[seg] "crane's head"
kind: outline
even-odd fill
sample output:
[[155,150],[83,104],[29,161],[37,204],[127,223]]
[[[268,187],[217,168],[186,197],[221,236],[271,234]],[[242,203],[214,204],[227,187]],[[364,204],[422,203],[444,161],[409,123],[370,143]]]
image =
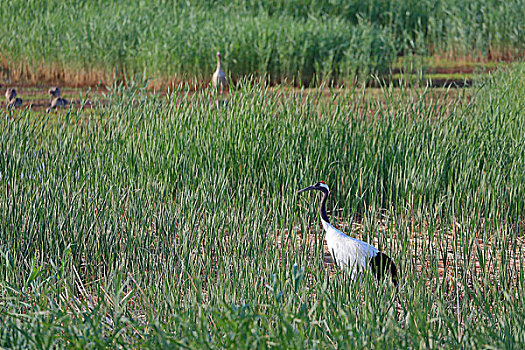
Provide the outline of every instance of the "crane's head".
[[324,181],[320,181],[315,184],[311,186],[304,188],[298,191],[298,193],[300,193],[311,190],[316,190],[320,191],[324,193],[329,193],[329,188]]
[[221,58],[221,56],[220,52],[217,52],[216,54],[217,58]]

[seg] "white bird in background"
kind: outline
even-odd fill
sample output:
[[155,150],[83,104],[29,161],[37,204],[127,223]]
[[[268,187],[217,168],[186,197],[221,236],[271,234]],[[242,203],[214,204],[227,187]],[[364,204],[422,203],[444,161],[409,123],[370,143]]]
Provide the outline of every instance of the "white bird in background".
[[7,102],[7,107],[9,108],[16,107],[20,107],[22,104],[22,99],[17,97],[17,92],[15,88],[8,88],[5,94]]
[[329,188],[325,182],[321,181],[313,185],[299,190],[298,193],[311,190],[317,190],[324,194],[320,207],[321,219],[325,233],[326,241],[330,252],[336,263],[341,266],[350,270],[352,278],[360,271],[365,271],[372,272],[379,281],[387,274],[390,274],[393,283],[397,288],[398,282],[398,276],[397,269],[390,257],[383,253],[378,251],[378,249],[367,243],[348,236],[330,224],[326,211],[326,203],[329,192]]
[[226,76],[221,67],[221,56],[220,52],[217,52],[217,68],[212,77],[212,83],[215,89],[219,88],[220,90],[221,96],[223,93],[224,87],[228,85],[228,82]]

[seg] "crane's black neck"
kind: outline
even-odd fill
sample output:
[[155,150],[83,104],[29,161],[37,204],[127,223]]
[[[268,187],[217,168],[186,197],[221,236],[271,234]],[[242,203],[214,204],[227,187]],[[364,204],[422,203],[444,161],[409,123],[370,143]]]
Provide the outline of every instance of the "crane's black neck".
[[325,189],[322,189],[321,192],[323,192],[323,198],[322,200],[320,209],[321,217],[325,222],[329,223],[329,218],[326,211],[326,203],[329,193],[329,191]]

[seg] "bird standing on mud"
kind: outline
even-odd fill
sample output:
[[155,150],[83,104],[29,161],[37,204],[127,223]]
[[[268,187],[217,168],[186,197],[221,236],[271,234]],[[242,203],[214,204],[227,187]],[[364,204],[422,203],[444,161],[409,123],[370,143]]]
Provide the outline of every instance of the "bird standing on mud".
[[224,87],[228,85],[227,77],[226,76],[222,69],[221,64],[221,56],[220,52],[217,52],[216,57],[217,55],[217,68],[212,77],[212,84],[216,89],[219,88],[220,90],[221,96],[223,93]]
[[22,99],[17,97],[17,92],[15,88],[8,88],[5,94],[7,102],[7,106],[8,108],[19,107],[22,105]]
[[57,87],[51,87],[48,92],[51,98],[51,102],[50,107],[45,110],[48,114],[52,109],[56,109],[58,107],[65,107],[69,102],[69,101],[61,97],[60,96],[61,92],[59,88]]
[[299,190],[298,193],[311,190],[317,190],[324,194],[321,204],[320,211],[322,224],[326,234],[325,237],[329,250],[337,265],[347,268],[350,272],[353,278],[361,271],[372,272],[379,281],[386,275],[389,274],[396,288],[398,284],[398,274],[397,269],[390,257],[383,253],[378,251],[378,249],[367,243],[348,236],[331,225],[326,210],[326,203],[329,193],[329,189],[325,182],[321,181],[313,185]]

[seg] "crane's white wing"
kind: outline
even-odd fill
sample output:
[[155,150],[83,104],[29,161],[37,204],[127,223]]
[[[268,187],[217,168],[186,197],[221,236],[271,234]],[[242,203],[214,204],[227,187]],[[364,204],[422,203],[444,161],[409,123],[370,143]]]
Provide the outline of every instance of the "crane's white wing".
[[348,268],[354,277],[358,270],[363,270],[367,271],[370,269],[369,262],[370,258],[374,257],[379,252],[376,248],[367,243],[348,236],[334,227],[329,223],[322,220],[323,226],[326,233],[326,239],[329,250],[338,265]]

